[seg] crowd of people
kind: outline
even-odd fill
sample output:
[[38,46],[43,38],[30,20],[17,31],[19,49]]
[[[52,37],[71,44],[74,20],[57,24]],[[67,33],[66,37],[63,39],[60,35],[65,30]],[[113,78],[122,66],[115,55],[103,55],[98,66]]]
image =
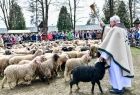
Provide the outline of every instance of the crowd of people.
[[131,44],[131,46],[133,46],[140,47],[140,33],[139,29],[130,29],[128,33],[128,37]]
[[83,40],[88,39],[97,39],[101,36],[98,34],[101,32],[94,30],[96,31],[84,31],[80,32],[79,30],[79,32],[75,32],[75,36],[74,37],[74,32],[65,32],[67,33],[61,32],[51,32],[46,35],[45,33],[39,33],[23,34],[2,34],[1,37],[5,46],[8,47],[6,46],[11,46],[18,43],[27,42],[33,42],[45,40],[45,41],[48,40],[52,41],[57,40],[68,40],[79,39]]

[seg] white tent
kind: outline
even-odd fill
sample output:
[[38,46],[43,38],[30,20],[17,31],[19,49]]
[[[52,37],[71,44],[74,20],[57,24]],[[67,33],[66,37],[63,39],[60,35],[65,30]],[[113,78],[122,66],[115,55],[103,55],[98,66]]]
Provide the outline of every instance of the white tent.
[[7,34],[8,33],[20,33],[18,34],[27,33],[31,33],[31,31],[29,30],[8,30]]

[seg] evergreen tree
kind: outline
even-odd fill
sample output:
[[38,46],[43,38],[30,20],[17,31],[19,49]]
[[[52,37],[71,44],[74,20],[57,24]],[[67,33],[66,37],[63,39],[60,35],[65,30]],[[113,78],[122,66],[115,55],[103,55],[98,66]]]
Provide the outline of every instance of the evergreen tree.
[[[107,25],[109,22],[110,17],[113,16],[115,11],[114,8],[115,5],[114,0],[105,0],[105,3],[103,7],[103,10],[105,17],[103,20]],[[111,8],[111,9],[110,10],[110,8]]]
[[57,26],[59,31],[65,31],[63,32],[70,31],[72,28],[72,23],[71,22],[70,15],[67,11],[67,8],[64,6],[63,5],[60,11],[59,16],[57,23]]
[[[103,16],[102,20],[105,22],[103,23],[109,24],[110,17],[111,17],[115,14],[117,13],[118,7],[120,1],[118,0],[105,0],[105,3],[103,7],[103,12],[105,16],[104,18]],[[111,8],[111,9],[110,10],[110,8]]]
[[130,26],[130,24],[129,13],[126,7],[126,3],[125,5],[124,1],[120,1],[118,8],[118,10],[116,14],[120,17],[122,23],[124,23],[124,24],[128,29]]
[[21,7],[16,3],[18,2],[13,1],[11,5],[11,8],[9,14],[9,29],[12,30],[24,30],[26,27],[25,22],[25,18],[24,20],[23,14],[21,10]]

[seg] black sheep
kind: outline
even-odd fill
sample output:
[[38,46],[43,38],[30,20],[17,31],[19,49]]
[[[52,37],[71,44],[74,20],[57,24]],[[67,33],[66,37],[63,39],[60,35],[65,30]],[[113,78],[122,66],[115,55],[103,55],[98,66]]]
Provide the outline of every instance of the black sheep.
[[68,51],[68,48],[67,47],[63,47],[62,50],[63,51]]
[[64,47],[63,46],[62,51],[72,51],[74,49],[71,47]]
[[5,50],[4,56],[5,55],[11,55],[13,53],[9,50]]
[[80,66],[76,68],[72,71],[73,78],[70,82],[70,93],[72,92],[72,88],[73,84],[76,84],[78,89],[76,90],[79,90],[80,89],[78,85],[78,84],[80,81],[83,82],[91,82],[92,84],[92,88],[91,90],[93,94],[94,90],[94,86],[96,82],[97,83],[102,94],[103,92],[100,84],[100,80],[102,80],[105,74],[105,69],[109,67],[105,67],[106,62],[105,61],[103,62],[98,62],[94,65],[96,66]]
[[86,51],[91,49],[87,46],[86,46],[84,48],[83,46],[80,50],[82,51]]

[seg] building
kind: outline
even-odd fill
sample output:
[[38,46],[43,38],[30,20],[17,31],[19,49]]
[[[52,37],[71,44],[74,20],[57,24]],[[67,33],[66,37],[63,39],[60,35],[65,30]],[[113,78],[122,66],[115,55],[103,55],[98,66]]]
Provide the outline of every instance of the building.
[[[101,27],[98,25],[77,25],[75,30],[78,31],[88,31],[101,30]],[[58,32],[58,28],[55,26],[49,26],[48,28],[48,32],[55,32],[53,31]],[[25,30],[29,30],[32,32],[30,33],[34,33],[37,32],[37,28],[35,27],[29,27]],[[0,32],[1,34],[6,33],[8,33],[7,29],[5,28],[0,28]]]

